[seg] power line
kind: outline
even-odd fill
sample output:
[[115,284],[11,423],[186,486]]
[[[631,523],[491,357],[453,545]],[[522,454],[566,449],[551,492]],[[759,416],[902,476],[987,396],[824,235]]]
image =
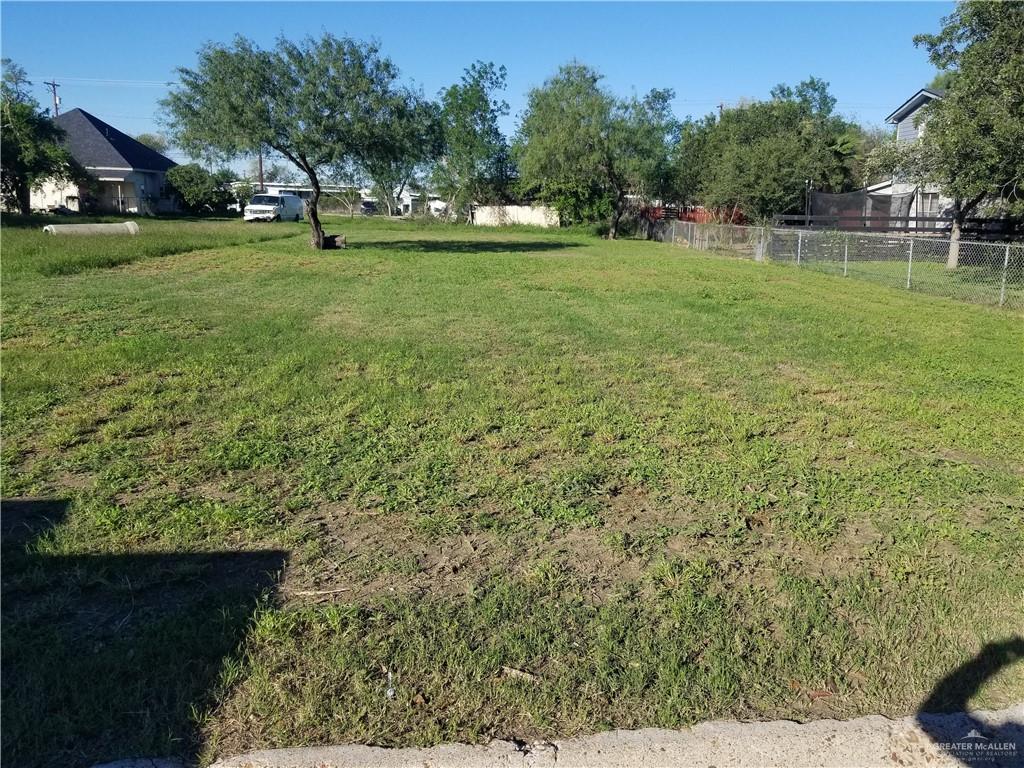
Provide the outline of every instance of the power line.
[[[164,87],[176,85],[175,81],[140,80],[132,79],[92,78],[69,77],[61,77],[62,80],[82,86],[92,85],[101,86],[111,86]],[[28,79],[39,79],[40,76],[32,75]]]

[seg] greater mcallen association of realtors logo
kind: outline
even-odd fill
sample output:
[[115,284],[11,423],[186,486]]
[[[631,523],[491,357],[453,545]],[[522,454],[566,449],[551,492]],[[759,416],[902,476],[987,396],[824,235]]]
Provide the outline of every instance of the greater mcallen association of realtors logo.
[[975,729],[972,729],[958,741],[937,744],[940,748],[955,756],[970,756],[973,762],[990,760],[992,761],[1017,757],[1017,743],[1012,741],[993,741]]

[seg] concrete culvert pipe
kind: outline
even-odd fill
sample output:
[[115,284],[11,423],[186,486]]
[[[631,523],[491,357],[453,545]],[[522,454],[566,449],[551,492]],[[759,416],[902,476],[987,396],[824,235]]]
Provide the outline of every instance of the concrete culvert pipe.
[[140,231],[137,223],[133,221],[118,223],[101,223],[54,225],[48,225],[43,228],[44,233],[52,235],[93,235],[104,234],[137,235]]

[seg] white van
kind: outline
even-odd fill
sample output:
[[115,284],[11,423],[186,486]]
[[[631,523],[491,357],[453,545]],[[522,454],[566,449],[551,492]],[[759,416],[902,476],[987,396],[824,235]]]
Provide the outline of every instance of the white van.
[[243,220],[248,221],[301,221],[304,217],[304,204],[302,198],[293,194],[282,193],[273,195],[269,194],[259,194],[253,197],[249,204],[245,206],[243,213]]

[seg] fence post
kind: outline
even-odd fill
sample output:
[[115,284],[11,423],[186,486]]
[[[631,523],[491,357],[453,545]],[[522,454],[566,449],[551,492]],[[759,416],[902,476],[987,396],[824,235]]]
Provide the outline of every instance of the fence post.
[[910,244],[908,260],[908,266],[906,282],[906,288],[909,290],[911,287],[911,274],[913,257],[914,245],[914,240],[910,239]]
[[798,267],[801,262],[802,240],[802,232],[798,232],[798,245],[796,257],[796,263]]
[[845,278],[848,274],[848,255],[849,235],[847,234],[844,239],[844,250],[843,271],[843,275]]
[[674,245],[676,244],[676,222],[673,220],[671,224],[670,239],[670,243]]
[[999,303],[1000,307],[1004,306],[1005,301],[1007,277],[1010,253],[1010,246],[1009,242],[1006,246],[1004,260],[1004,269],[1001,284]]

